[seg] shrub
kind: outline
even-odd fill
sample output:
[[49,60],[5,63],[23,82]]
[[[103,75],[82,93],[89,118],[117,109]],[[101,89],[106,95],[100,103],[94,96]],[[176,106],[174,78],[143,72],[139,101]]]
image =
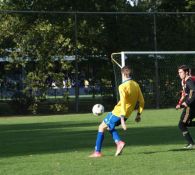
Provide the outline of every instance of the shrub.
[[14,94],[11,98],[11,102],[10,103],[11,107],[16,113],[17,114],[25,114],[29,112],[29,107],[34,103],[34,99],[33,98],[26,95],[25,93],[19,91],[15,93]]

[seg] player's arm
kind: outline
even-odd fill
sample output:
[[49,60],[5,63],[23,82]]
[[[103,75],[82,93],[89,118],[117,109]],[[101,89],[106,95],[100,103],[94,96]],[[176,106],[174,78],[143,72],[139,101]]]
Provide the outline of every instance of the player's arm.
[[176,109],[180,109],[182,105],[184,99],[186,95],[185,91],[183,90],[182,89],[181,96],[181,97],[178,102],[176,106]]
[[195,76],[191,76],[191,79],[194,83],[195,81]]
[[190,106],[191,104],[195,102],[195,85],[193,81],[191,80],[186,82],[186,86],[188,86],[190,90],[190,94],[189,94],[188,98],[186,98],[184,102],[181,104],[184,105],[186,107]]
[[121,125],[124,130],[126,130],[127,129],[124,118],[126,113],[126,107],[125,109],[126,104],[125,99],[125,94],[124,89],[123,89],[119,86],[120,101],[121,103],[121,112],[120,116],[121,120]]
[[140,88],[139,86],[138,95],[138,99],[139,105],[137,114],[135,120],[136,122],[140,122],[141,120],[141,114],[144,108],[144,104],[145,104],[144,98]]

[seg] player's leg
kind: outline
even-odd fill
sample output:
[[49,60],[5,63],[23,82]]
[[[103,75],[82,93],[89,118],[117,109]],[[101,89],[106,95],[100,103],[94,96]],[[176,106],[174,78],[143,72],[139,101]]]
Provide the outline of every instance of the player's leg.
[[195,120],[193,121],[191,121],[189,125],[189,127],[195,127]]
[[117,148],[115,155],[116,156],[120,155],[121,154],[123,149],[125,145],[125,142],[122,141],[116,129],[115,130],[115,126],[121,125],[120,124],[120,117],[118,117],[114,115],[111,113],[109,113],[109,117],[107,118],[105,118],[104,122],[107,124],[109,131],[112,136],[113,139],[116,144]]
[[125,142],[122,141],[116,129],[111,129],[113,130],[109,130],[110,134],[111,134],[114,141],[117,147],[116,151],[115,156],[117,156],[121,154],[123,149],[125,145]]
[[[189,116],[186,116],[190,114],[186,114],[186,110],[184,109],[181,116],[178,126],[187,142],[188,144],[183,148],[188,148],[186,149],[194,147],[193,144],[194,146],[194,142],[187,127],[188,125],[189,120]],[[183,119],[188,118],[185,120]]]
[[[117,148],[115,154],[115,156],[117,156],[121,155],[123,150],[125,146],[125,142],[120,139],[120,137],[117,138],[117,134],[115,133],[119,133],[115,130],[113,133],[113,140],[115,141]],[[119,126],[121,124],[121,120],[119,120],[116,124],[115,126]],[[128,118],[125,118],[125,122],[127,119]]]
[[195,127],[195,111],[192,107],[190,110],[190,118],[188,123],[188,127]]
[[116,129],[111,129],[113,130],[109,130],[110,134],[111,134],[113,139],[115,143],[119,143],[117,142],[121,141],[121,139]]
[[107,126],[104,122],[104,120],[99,126],[97,135],[96,142],[95,151],[100,152],[101,152],[102,145],[104,138],[104,131],[107,127]]
[[95,149],[94,153],[89,156],[90,157],[100,157],[102,156],[101,151],[102,145],[104,138],[104,130],[108,127],[105,123],[104,121],[99,125],[98,130],[96,141]]

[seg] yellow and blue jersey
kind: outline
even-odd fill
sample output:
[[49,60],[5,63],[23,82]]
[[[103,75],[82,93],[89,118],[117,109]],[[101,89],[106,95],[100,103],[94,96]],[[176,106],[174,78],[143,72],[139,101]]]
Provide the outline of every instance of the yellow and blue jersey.
[[138,112],[141,113],[142,113],[144,106],[144,99],[140,88],[138,83],[130,79],[124,81],[119,87],[120,100],[114,108],[112,112],[115,116],[119,116],[120,117],[122,115],[126,117],[127,118],[129,117],[135,108],[136,104],[139,103]]

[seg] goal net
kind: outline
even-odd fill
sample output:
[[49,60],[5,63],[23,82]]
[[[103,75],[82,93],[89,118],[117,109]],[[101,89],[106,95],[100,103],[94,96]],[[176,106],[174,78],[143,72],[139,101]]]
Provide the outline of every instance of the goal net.
[[112,53],[111,57],[112,59],[115,78],[115,82],[117,95],[117,98],[119,98],[118,93],[118,86],[121,84],[122,80],[121,72],[120,71],[123,66],[127,65],[131,67],[133,71],[132,74],[132,79],[138,82],[142,90],[146,103],[146,107],[151,108],[156,108],[175,107],[180,94],[181,87],[180,82],[177,71],[178,66],[185,64],[189,66],[192,71],[192,75],[195,74],[195,51],[146,51],[123,51],[125,52]]

